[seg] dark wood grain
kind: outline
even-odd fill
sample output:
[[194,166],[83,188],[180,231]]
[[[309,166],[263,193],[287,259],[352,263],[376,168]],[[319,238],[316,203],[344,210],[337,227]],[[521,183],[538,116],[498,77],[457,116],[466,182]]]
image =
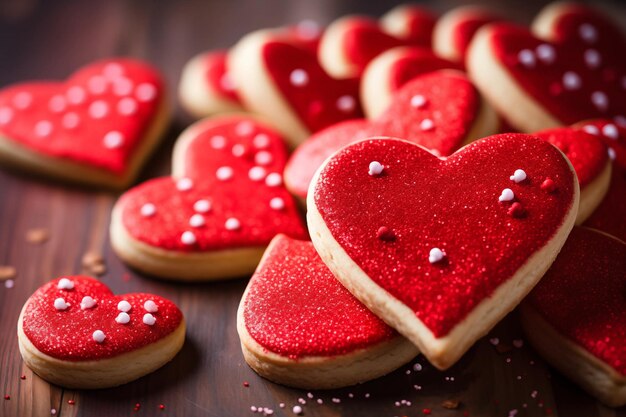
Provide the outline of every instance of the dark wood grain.
[[[420,416],[426,408],[435,416],[507,416],[515,409],[518,416],[561,416],[610,417],[626,416],[626,409],[612,410],[602,406],[550,368],[527,346],[499,353],[487,338],[481,341],[451,370],[439,373],[420,358],[385,378],[347,389],[314,393],[315,400],[308,399],[307,393],[273,384],[256,376],[244,363],[235,328],[236,307],[246,284],[245,280],[193,285],[184,285],[152,279],[129,270],[112,252],[108,240],[109,214],[118,195],[54,183],[19,173],[0,171],[0,264],[18,268],[13,289],[0,285],[0,417],[50,416],[53,408],[58,416],[236,416],[251,416],[250,406],[270,407],[276,415],[293,415],[291,409],[302,396],[306,401],[305,416]],[[243,34],[261,27],[276,26],[310,17],[324,24],[345,13],[380,15],[396,3],[357,0],[241,1],[85,1],[0,1],[0,86],[26,79],[61,79],[78,67],[98,58],[124,54],[147,59],[162,69],[173,92],[184,62],[199,51],[232,45]],[[102,278],[115,292],[148,291],[167,296],[179,305],[188,320],[187,340],[181,353],[168,365],[148,376],[119,388],[95,391],[66,390],[46,383],[22,365],[14,329],[22,304],[35,289],[53,277],[82,272],[81,257],[88,251],[103,253],[108,271]],[[169,173],[171,147],[177,135],[191,120],[179,110],[165,142],[142,173],[142,179]],[[527,23],[544,2],[527,0],[504,3],[494,0],[487,3],[520,22]],[[506,346],[522,336],[515,312],[491,332]],[[26,242],[25,235],[32,227],[49,230],[51,239],[40,245]],[[624,22],[624,6],[605,1],[601,4]],[[449,0],[427,3],[433,10],[443,11],[459,3]],[[460,399],[459,409],[442,408],[442,400]],[[395,407],[395,401],[410,400],[411,406]],[[424,368],[418,372],[411,366],[419,362]]]

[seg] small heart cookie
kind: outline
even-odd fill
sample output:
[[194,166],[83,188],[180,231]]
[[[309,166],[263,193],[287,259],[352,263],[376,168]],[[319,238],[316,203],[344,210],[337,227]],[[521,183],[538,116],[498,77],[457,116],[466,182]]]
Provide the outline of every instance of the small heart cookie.
[[437,16],[428,10],[414,4],[403,4],[393,8],[383,15],[379,20],[380,26],[385,32],[401,39],[405,39],[415,45],[430,48],[432,43],[432,38],[433,30],[437,21]]
[[626,243],[604,233],[584,228],[574,228],[558,256],[541,281],[524,301],[521,310],[522,323],[528,340],[548,362],[607,405],[617,407],[626,404]]
[[496,109],[516,129],[527,132],[576,123],[589,118],[609,118],[616,117],[623,121],[626,116],[626,62],[623,58],[626,42],[621,30],[608,19],[591,9],[583,6],[559,3],[548,7],[537,17],[533,34],[525,28],[509,24],[492,24],[478,31],[471,44],[467,59],[468,71],[480,90]]
[[107,286],[94,278],[83,276],[71,276],[56,279],[42,286],[26,301],[19,318],[17,331],[20,352],[26,365],[45,380],[64,387],[85,389],[106,388],[124,384],[156,370],[172,359],[181,350],[185,337],[185,323],[182,313],[171,301],[152,294],[138,293],[115,296]]
[[150,180],[130,190],[120,197],[113,210],[111,225],[111,242],[118,255],[131,265],[145,272],[161,277],[184,280],[203,280],[239,277],[253,272],[266,246],[278,232],[305,239],[307,235],[294,201],[282,184],[282,173],[287,157],[287,152],[283,139],[275,130],[252,118],[243,116],[223,116],[197,122],[182,133],[174,148],[172,176]]
[[298,43],[287,41],[266,30],[254,32],[244,37],[230,52],[228,64],[242,99],[248,109],[266,117],[286,135],[291,146],[295,146],[311,134],[340,121],[361,117],[362,113],[358,99],[358,80],[337,80],[330,77],[320,66],[314,52]]
[[169,117],[162,79],[158,72],[143,62],[127,59],[108,59],[83,67],[64,82],[42,81],[11,85],[0,90],[0,158],[5,164],[46,175],[79,183],[122,189],[133,181],[142,165],[157,144],[167,124]]
[[318,256],[311,242],[293,240],[280,234],[272,241],[250,281],[239,306],[237,326],[246,362],[260,375],[275,382],[299,388],[314,389],[326,389],[344,387],[379,377],[392,371],[414,358],[418,353],[416,347],[400,336],[366,308],[339,283]]
[[558,253],[575,221],[579,196],[578,182],[570,163],[558,149],[543,140],[522,134],[500,134],[474,142],[447,158],[438,158],[421,147],[406,141],[395,139],[364,140],[343,148],[325,162],[312,182],[307,198],[307,218],[312,240],[320,256],[339,280],[372,311],[414,343],[433,365],[441,369],[450,367],[481,337],[518,304],[539,280]]
[[383,136],[403,138],[420,145],[439,155],[448,155],[472,140],[495,133],[498,125],[497,118],[492,109],[486,105],[475,88],[465,75],[457,71],[443,70],[418,76],[403,86],[395,94],[390,105],[386,111],[367,125],[364,121],[352,121],[336,125],[318,133],[297,148],[291,157],[285,172],[285,181],[291,192],[300,198],[305,198],[313,174],[326,158],[347,144],[366,137]]
[[377,117],[384,112],[392,101],[393,94],[409,81],[419,75],[441,69],[456,69],[461,70],[462,66],[437,56],[429,49],[417,47],[396,47],[382,53],[372,60],[367,66],[361,78],[360,92],[362,105],[366,116],[371,119]]

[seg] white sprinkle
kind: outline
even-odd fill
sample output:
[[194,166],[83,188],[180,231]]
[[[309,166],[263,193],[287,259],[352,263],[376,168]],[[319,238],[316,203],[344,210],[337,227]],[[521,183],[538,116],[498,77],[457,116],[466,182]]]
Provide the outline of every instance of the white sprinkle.
[[292,408],[292,412],[295,414],[301,414],[303,410],[301,406],[297,405],[296,405]]
[[178,180],[177,180],[176,184],[176,188],[180,191],[186,191],[190,190],[193,186],[193,181],[189,178],[185,177]]
[[268,147],[270,143],[270,138],[267,134],[263,133],[258,133],[260,134],[255,135],[253,139],[253,145],[258,149],[264,149]]
[[422,108],[427,104],[427,100],[424,95],[420,95],[419,94],[413,96],[410,101],[410,105],[413,107],[418,108]]
[[234,172],[232,168],[227,166],[223,166],[223,167],[218,168],[216,172],[216,176],[218,180],[224,181],[228,180],[232,178],[234,174]]
[[590,24],[587,23],[583,24],[579,27],[579,34],[582,39],[589,43],[593,43],[597,40],[598,34],[596,28]]
[[26,109],[31,105],[33,98],[31,94],[27,92],[18,92],[13,98],[13,103],[17,109]]
[[499,202],[510,201],[514,199],[514,194],[512,190],[508,188],[507,188],[505,189],[504,189],[499,197]]
[[608,108],[609,104],[609,100],[607,95],[603,92],[599,91],[596,91],[592,93],[591,98],[592,103],[600,110],[605,112]]
[[69,102],[76,105],[83,103],[86,97],[86,93],[84,89],[82,87],[78,86],[72,86],[67,90],[66,94],[68,102]]
[[307,396],[309,399],[313,399],[314,397],[313,393],[312,392],[308,392],[307,395]]
[[226,145],[226,139],[225,137],[220,135],[216,135],[211,138],[210,141],[211,146],[215,149],[223,149]]
[[348,113],[352,112],[355,108],[356,106],[356,102],[354,98],[349,95],[345,95],[338,98],[336,104],[338,109],[343,112]]
[[495,337],[496,338],[490,338],[489,341],[493,346],[497,346],[498,345],[500,341],[499,342],[499,338]]
[[186,245],[192,245],[196,243],[196,237],[194,233],[190,231],[186,231],[182,233],[181,238],[181,242]]
[[236,87],[234,80],[230,77],[229,73],[224,73],[220,79],[220,84],[223,89],[227,91],[234,91]]
[[61,278],[58,283],[57,286],[58,289],[65,290],[71,290],[74,288],[74,284],[73,281],[72,281],[67,278]]
[[441,249],[435,247],[430,250],[429,255],[429,261],[431,264],[436,263],[440,261],[444,258],[445,254],[444,253]]
[[596,136],[600,134],[599,128],[593,125],[587,125],[583,127],[583,130],[588,133]]
[[147,325],[152,326],[156,323],[156,319],[152,314],[148,313],[145,313],[143,317],[143,323]]
[[290,81],[292,85],[299,87],[305,86],[308,83],[309,79],[307,72],[302,69],[296,69],[291,72],[290,77]]
[[113,63],[108,63],[103,69],[102,73],[108,78],[113,79],[122,76],[124,72],[122,65],[118,63],[112,62]]
[[118,102],[117,106],[117,110],[121,115],[128,116],[132,115],[136,113],[138,108],[138,105],[135,99],[128,97],[124,97]]
[[46,120],[42,120],[42,121],[37,122],[35,126],[35,134],[40,137],[45,137],[49,136],[52,132],[53,128],[53,126],[51,122]]
[[285,408],[285,403],[279,403],[279,407],[282,409],[283,408]]
[[556,58],[556,55],[554,47],[548,44],[541,44],[536,48],[536,52],[537,56],[540,60],[546,64],[550,64],[554,62]]
[[260,151],[255,154],[255,162],[259,165],[268,165],[272,163],[273,159],[272,155],[270,152],[264,151]]
[[296,27],[300,37],[307,39],[313,39],[320,35],[321,31],[320,25],[315,21],[310,19],[306,19],[298,23]]
[[95,330],[97,331],[94,331],[92,337],[95,342],[99,343],[103,343],[106,337],[103,331],[99,330]]
[[57,310],[64,310],[68,308],[68,305],[63,298],[56,298],[54,302],[54,308]]
[[116,149],[122,146],[124,142],[124,136],[118,131],[111,131],[104,135],[104,146],[108,149]]
[[189,225],[192,227],[196,228],[201,227],[205,225],[205,221],[204,217],[200,214],[195,214],[193,215],[192,215],[189,221]]
[[248,175],[251,181],[260,181],[264,179],[266,175],[266,171],[263,167],[255,166],[250,169]]
[[369,165],[368,170],[368,174],[371,176],[377,176],[381,174],[383,172],[384,168],[382,164],[379,163],[381,162],[375,161],[371,161]]
[[201,213],[205,213],[209,212],[211,208],[211,204],[209,200],[203,199],[195,202],[193,207],[195,211]]
[[79,124],[80,122],[80,118],[77,113],[73,112],[69,112],[64,115],[62,121],[62,125],[67,129],[72,129],[76,128]]
[[319,398],[315,401],[319,404],[323,404],[323,399]]
[[616,153],[614,149],[613,148],[609,148],[608,151],[608,155],[611,160],[615,160],[616,158]]
[[432,120],[427,118],[427,119],[422,120],[420,124],[420,129],[423,131],[428,131],[433,129],[434,127],[434,123]]
[[5,288],[10,289],[14,287],[14,280],[10,279],[9,279],[5,281]]
[[14,114],[12,109],[9,107],[3,107],[1,108],[0,109],[0,125],[5,125],[9,123],[12,119]]
[[95,307],[96,303],[94,299],[92,297],[88,296],[84,296],[80,304],[80,308],[83,310],[91,309],[91,308]]
[[584,56],[585,61],[589,68],[593,69],[598,68],[601,64],[601,56],[599,52],[597,50],[593,49],[589,49],[585,51]]
[[238,219],[234,218],[230,217],[232,218],[228,218],[225,223],[225,228],[230,231],[238,230],[241,227],[240,222]]
[[152,300],[146,300],[144,304],[144,308],[147,312],[151,313],[155,313],[158,312],[158,307],[156,303]]
[[88,88],[91,93],[98,95],[98,94],[102,94],[105,93],[107,80],[102,76],[98,75],[91,77],[88,81]]
[[66,102],[64,96],[60,95],[56,95],[52,97],[51,97],[48,104],[50,110],[54,113],[58,113],[63,112],[66,108]]
[[582,82],[579,76],[575,72],[569,71],[564,73],[562,80],[564,87],[569,90],[573,90],[581,88]]
[[520,63],[526,67],[530,68],[535,66],[535,57],[532,51],[528,49],[522,49],[518,54],[518,60]]
[[120,312],[116,318],[115,317],[115,321],[119,324],[126,324],[130,322],[130,317],[128,313],[124,312]]
[[417,372],[421,371],[423,368],[421,364],[419,363],[415,363],[413,367],[413,370]]
[[257,412],[257,407],[255,406],[251,406],[250,409],[252,412]]
[[275,197],[270,200],[270,207],[275,210],[280,210],[284,209],[285,205],[285,203],[283,199],[279,197]]
[[602,129],[602,132],[606,137],[617,140],[619,137],[619,132],[617,128],[618,127],[613,124],[609,123],[609,124],[604,125]]
[[133,89],[134,85],[130,79],[122,77],[120,77],[113,80],[113,90],[116,95],[121,96],[125,96],[130,95]]
[[517,169],[511,177],[510,175],[510,180],[514,181],[515,183],[519,183],[523,181],[527,178],[527,175],[524,170],[520,169]]
[[56,409],[52,408],[50,411],[51,415],[56,415],[57,411]]
[[238,157],[239,157],[243,156],[246,152],[246,148],[244,145],[240,144],[235,144],[232,148],[231,153],[232,151],[233,156]]
[[246,136],[252,134],[254,130],[254,125],[252,122],[248,121],[243,121],[239,123],[238,123],[236,127],[235,128],[237,135],[242,136]]
[[140,214],[145,217],[149,217],[153,216],[156,212],[156,206],[151,203],[147,203],[143,205],[142,206],[140,210]]
[[154,85],[147,83],[143,83],[138,85],[136,89],[135,94],[137,98],[140,102],[147,102],[151,101],[155,99],[157,95],[157,89]]
[[119,302],[117,306],[118,311],[126,312],[126,313],[130,311],[132,307],[130,303],[128,301],[124,300],[123,300]]
[[265,182],[267,186],[272,187],[280,186],[282,183],[282,176],[278,173],[271,173],[266,177]]
[[109,109],[108,103],[102,100],[98,100],[90,104],[89,110],[89,114],[92,118],[97,119],[101,119],[105,117],[108,113]]

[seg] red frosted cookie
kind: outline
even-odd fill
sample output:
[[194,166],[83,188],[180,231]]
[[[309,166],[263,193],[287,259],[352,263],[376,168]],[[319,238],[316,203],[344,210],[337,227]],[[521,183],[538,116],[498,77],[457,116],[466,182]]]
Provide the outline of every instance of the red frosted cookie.
[[403,138],[420,145],[440,155],[448,155],[472,140],[495,133],[497,129],[497,120],[495,114],[483,101],[478,92],[465,75],[456,71],[447,70],[434,72],[417,77],[403,86],[394,96],[391,104],[385,112],[367,125],[365,121],[353,121],[331,127],[313,136],[299,147],[292,156],[285,172],[285,181],[291,192],[300,197],[305,198],[313,174],[326,158],[347,144],[366,137],[383,136]]
[[546,8],[535,21],[533,34],[525,28],[509,24],[493,24],[479,31],[470,45],[467,63],[470,74],[486,97],[514,128],[527,132],[574,123],[591,118],[616,118],[623,121],[626,116],[626,61],[623,57],[626,46],[626,41],[621,30],[606,17],[587,7],[565,3],[557,3]]
[[246,36],[231,50],[228,63],[242,100],[250,110],[266,117],[287,136],[290,145],[295,146],[312,133],[338,122],[363,116],[358,99],[358,80],[337,80],[330,77],[319,64],[315,55],[310,49],[292,41],[286,41],[269,31],[257,31]]
[[391,102],[395,92],[412,79],[419,75],[442,69],[463,69],[460,65],[451,62],[436,55],[429,49],[417,47],[396,47],[380,54],[368,64],[361,78],[361,84],[360,88],[362,105],[367,118],[375,118],[384,112]]
[[16,166],[25,170],[79,183],[118,188],[124,187],[133,181],[143,163],[157,144],[168,122],[169,114],[164,96],[164,84],[158,72],[143,62],[121,58],[100,61],[82,68],[64,82],[41,81],[10,85],[0,90],[0,159],[7,165]]
[[437,16],[428,10],[414,4],[404,4],[395,7],[383,15],[380,19],[380,27],[387,33],[408,41],[415,45],[430,48],[432,43],[432,38],[433,30],[437,21]]
[[237,326],[246,362],[260,375],[278,383],[301,388],[314,389],[337,388],[363,382],[383,375],[399,367],[417,355],[417,349],[372,313],[355,298],[336,279],[318,256],[311,242],[294,240],[279,234],[271,243],[243,295],[238,312]]
[[111,225],[111,239],[113,247],[121,258],[138,269],[157,276],[183,280],[206,280],[239,277],[253,272],[266,246],[277,233],[284,233],[297,238],[307,238],[306,232],[294,201],[282,184],[282,173],[288,155],[282,137],[270,127],[250,117],[238,116],[223,116],[197,122],[182,133],[174,148],[172,176],[150,180],[126,192],[117,202],[113,210]]
[[610,406],[626,406],[626,243],[606,234],[586,228],[574,228],[559,255],[544,277],[522,304],[522,323],[529,341],[549,363],[579,384],[598,399]]
[[171,301],[155,295],[143,293],[135,293],[115,296],[107,286],[96,279],[84,276],[72,276],[56,279],[42,286],[26,301],[19,318],[17,331],[20,351],[26,365],[45,380],[64,387],[85,389],[104,388],[124,384],[156,370],[172,359],[182,347],[185,336],[185,323],[182,313]]
[[[557,255],[575,221],[579,195],[578,183],[571,165],[559,150],[543,140],[522,134],[500,134],[474,142],[444,160],[409,142],[395,139],[364,140],[344,148],[326,161],[311,184],[307,199],[307,218],[312,240],[322,259],[341,282],[371,310],[415,344],[433,365],[443,370],[454,364],[471,345],[517,305],[538,281]],[[522,170],[526,179],[520,180],[518,170]]]

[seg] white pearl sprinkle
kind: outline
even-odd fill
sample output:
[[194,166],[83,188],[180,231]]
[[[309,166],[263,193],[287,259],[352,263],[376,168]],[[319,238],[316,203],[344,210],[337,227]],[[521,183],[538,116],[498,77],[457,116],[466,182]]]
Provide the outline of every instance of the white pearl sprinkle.
[[51,122],[46,120],[42,120],[42,121],[37,122],[35,126],[35,134],[40,137],[47,137],[51,134],[53,130],[53,126]]
[[85,310],[90,309],[96,306],[96,303],[94,299],[90,296],[84,296],[80,304],[80,309]]
[[227,166],[223,166],[223,167],[218,168],[216,172],[216,176],[218,180],[224,181],[228,180],[232,178],[234,174],[234,172],[232,168]]
[[58,289],[65,290],[71,290],[74,288],[74,284],[73,281],[72,281],[67,278],[61,278],[58,283],[57,286]]
[[608,151],[608,155],[611,160],[615,160],[616,158],[616,153],[614,149],[613,148],[609,148]]
[[592,93],[591,98],[592,103],[600,110],[605,112],[608,108],[609,104],[609,100],[607,95],[603,92],[599,91],[596,91]]
[[272,163],[273,159],[272,155],[270,152],[264,151],[260,151],[255,154],[255,162],[259,165],[268,165]]
[[157,96],[157,89],[154,85],[147,83],[143,83],[138,85],[136,89],[135,94],[138,100],[142,102],[148,102],[154,100]]
[[201,213],[205,213],[209,212],[211,208],[211,204],[209,200],[203,199],[195,202],[193,207],[195,211]]
[[63,298],[56,298],[54,302],[54,307],[55,309],[60,311],[65,310],[68,308],[68,305]]
[[9,123],[13,118],[13,114],[14,114],[13,110],[9,107],[4,107],[0,108],[0,125],[5,125]]
[[132,307],[130,303],[129,302],[125,300],[122,300],[118,303],[117,307],[118,311],[124,312],[126,313],[130,311]]
[[228,218],[225,223],[225,228],[230,231],[233,231],[239,229],[241,225],[239,220],[231,217],[232,218]]
[[272,187],[276,187],[281,185],[282,183],[282,176],[278,173],[271,173],[265,178],[265,182],[267,186]]
[[270,200],[270,207],[275,210],[281,210],[285,208],[285,203],[283,199],[279,197],[275,197]]
[[152,326],[156,323],[156,319],[152,314],[148,313],[145,313],[143,317],[143,323],[147,325]]
[[507,188],[505,189],[504,189],[499,197],[499,202],[510,201],[514,199],[514,194],[512,190],[508,188]]
[[270,138],[267,134],[263,133],[258,133],[260,134],[255,135],[253,139],[253,145],[258,149],[264,149],[268,147],[270,143]]
[[144,308],[147,312],[151,313],[155,313],[158,312],[158,305],[152,300],[146,300],[144,304]]
[[121,132],[117,131],[111,131],[105,134],[103,141],[104,141],[104,146],[108,149],[115,149],[119,148],[123,145],[124,141],[124,137]]
[[587,125],[583,127],[583,130],[587,133],[594,135],[599,135],[600,133],[599,128],[593,125]]
[[590,24],[587,23],[583,24],[579,27],[579,34],[582,39],[589,43],[594,43],[597,39],[598,36],[596,28]]
[[98,95],[98,94],[102,94],[106,91],[106,87],[107,81],[103,76],[97,75],[92,77],[88,80],[88,88],[91,93]]
[[129,116],[135,114],[138,109],[138,105],[135,99],[129,97],[125,97],[119,100],[117,105],[117,109],[118,113],[125,116]]
[[9,279],[5,281],[5,286],[8,290],[9,289],[14,287],[14,280],[10,279]]
[[62,121],[62,125],[67,129],[72,129],[76,128],[79,124],[80,122],[80,118],[78,114],[74,112],[69,112],[64,115]]
[[189,225],[194,228],[201,227],[205,225],[205,221],[204,217],[200,214],[196,214],[192,215],[189,221]]
[[515,183],[519,183],[523,181],[527,178],[527,175],[524,170],[520,169],[517,169],[511,177],[510,175],[510,180],[514,181]]
[[297,70],[293,70],[290,74],[290,80],[291,84],[297,87],[301,87],[306,85],[308,83],[309,79],[307,72],[302,69],[295,69]]
[[176,184],[176,188],[180,191],[186,191],[190,190],[193,186],[193,181],[189,178],[184,178],[177,180]]
[[233,156],[238,157],[239,157],[243,156],[246,152],[246,148],[244,145],[240,144],[235,144],[232,148],[231,153],[232,151]]
[[597,50],[593,49],[589,49],[585,51],[584,55],[584,59],[588,67],[592,69],[598,68],[601,64],[601,56],[599,52]]
[[58,113],[63,112],[66,108],[66,101],[63,95],[56,95],[52,97],[51,97],[48,104],[49,109],[54,113]]
[[95,330],[97,331],[94,331],[92,337],[95,342],[99,343],[103,343],[106,337],[103,331],[99,330]]
[[116,318],[115,317],[115,321],[119,324],[126,324],[130,322],[130,317],[128,313],[124,312],[120,312]]
[[425,96],[419,94],[413,96],[410,101],[410,105],[415,108],[422,108],[427,104],[427,100]]
[[582,82],[579,76],[575,72],[569,71],[564,73],[562,81],[565,88],[569,90],[573,90],[581,88]]
[[292,412],[295,414],[301,414],[303,411],[302,407],[298,405],[296,405],[292,408]]
[[535,57],[532,51],[528,49],[522,49],[518,54],[518,61],[523,65],[526,67],[530,68],[535,66],[535,61],[536,63]]
[[249,179],[253,181],[261,181],[265,178],[266,174],[266,170],[262,167],[258,166],[255,166],[250,169],[248,173]]
[[384,168],[382,164],[380,162],[376,161],[372,161],[369,165],[368,170],[368,174],[371,176],[375,176],[379,175],[383,172]]
[[32,103],[33,98],[31,94],[27,92],[18,92],[13,98],[13,103],[17,109],[24,110],[22,109],[27,109]]
[[122,76],[124,72],[122,65],[118,63],[113,62],[105,65],[102,72],[107,78],[112,79]]
[[235,128],[237,135],[242,136],[246,136],[252,134],[254,130],[254,125],[252,122],[248,121],[243,121],[239,123],[238,123],[236,127]]
[[97,100],[90,104],[88,112],[90,116],[95,119],[102,119],[109,113],[109,107],[106,101],[101,100]]
[[120,77],[113,80],[113,89],[114,93],[118,96],[125,96],[130,95],[132,91],[134,86],[133,82],[129,79],[122,77]]
[[348,95],[344,95],[344,96],[339,97],[336,104],[338,109],[343,112],[345,113],[349,113],[353,111],[354,110],[356,106],[356,102],[354,98],[353,97]]
[[556,58],[556,53],[554,47],[548,44],[541,44],[536,48],[536,52],[537,56],[540,60],[546,64],[550,64],[554,62]]
[[210,140],[211,147],[215,149],[223,149],[226,145],[226,139],[225,137],[220,135],[215,135],[217,136],[213,136]]
[[617,128],[618,127],[613,124],[610,123],[605,125],[602,127],[602,132],[606,137],[617,140],[619,137],[619,132]]
[[196,243],[196,237],[194,233],[190,231],[185,231],[181,236],[181,242],[186,245],[192,245]]
[[429,261],[431,264],[436,263],[440,261],[444,258],[445,254],[444,253],[441,249],[437,248],[432,248],[429,253]]
[[86,93],[84,89],[82,87],[78,86],[73,86],[68,89],[66,94],[68,102],[69,102],[76,105],[80,104],[84,102],[86,98]]
[[422,120],[420,123],[420,129],[424,131],[428,131],[433,129],[434,127],[434,123],[432,120],[427,118],[427,119]]
[[151,203],[147,203],[141,206],[140,213],[143,217],[149,217],[153,216],[156,212],[156,206]]

